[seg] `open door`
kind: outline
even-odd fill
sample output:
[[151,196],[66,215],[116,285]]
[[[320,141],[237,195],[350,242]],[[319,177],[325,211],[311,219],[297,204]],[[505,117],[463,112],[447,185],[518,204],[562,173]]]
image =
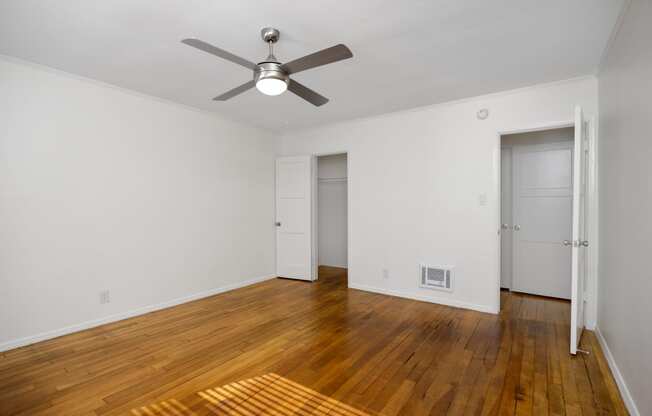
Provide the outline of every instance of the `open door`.
[[587,248],[589,243],[586,239],[586,216],[587,150],[587,143],[586,130],[581,107],[575,107],[575,124],[573,166],[573,191],[572,214],[572,239],[571,248],[572,252],[571,261],[572,266],[571,289],[571,316],[570,351],[572,355],[577,353],[585,321],[584,315],[585,305],[585,287],[587,268]]
[[277,276],[310,281],[315,280],[313,232],[313,202],[315,170],[313,156],[293,156],[291,157],[281,157],[276,160],[276,219],[277,241]]

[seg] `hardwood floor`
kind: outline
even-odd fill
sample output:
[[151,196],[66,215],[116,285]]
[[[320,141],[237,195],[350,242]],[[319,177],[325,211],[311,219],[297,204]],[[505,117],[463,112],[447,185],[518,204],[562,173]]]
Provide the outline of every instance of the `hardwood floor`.
[[502,292],[503,310],[499,316],[347,289],[344,269],[320,268],[320,282],[314,283],[277,279],[194,302],[25,347],[0,354],[0,415],[228,415],[417,415],[578,415],[627,414],[594,334],[585,332],[583,346],[591,355],[569,356],[569,306],[568,302]]

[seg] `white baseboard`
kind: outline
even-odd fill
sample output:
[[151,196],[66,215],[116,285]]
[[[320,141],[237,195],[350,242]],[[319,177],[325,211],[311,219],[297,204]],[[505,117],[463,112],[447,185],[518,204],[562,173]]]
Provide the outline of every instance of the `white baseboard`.
[[193,294],[167,301],[112,315],[49,331],[29,336],[0,343],[0,352],[9,350],[80,331],[155,311],[171,307],[240,288],[275,278],[275,274],[255,278]]
[[354,289],[404,298],[422,301],[449,306],[473,310],[481,312],[496,314],[499,312],[496,308],[490,306],[473,304],[446,298],[442,298],[434,296],[424,295],[417,295],[400,291],[357,284],[349,282],[348,287]]
[[595,329],[595,333],[606,358],[609,366],[614,377],[624,402],[629,412],[633,416],[641,416],[631,394],[623,377],[609,348],[607,343],[598,326]]

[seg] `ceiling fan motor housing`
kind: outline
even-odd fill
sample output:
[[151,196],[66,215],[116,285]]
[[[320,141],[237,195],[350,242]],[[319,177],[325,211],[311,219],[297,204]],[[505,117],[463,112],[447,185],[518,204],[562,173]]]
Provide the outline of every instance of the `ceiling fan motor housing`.
[[277,95],[285,91],[289,84],[289,74],[281,68],[281,64],[277,60],[273,53],[273,44],[277,42],[280,36],[280,32],[274,28],[266,27],[261,30],[261,36],[265,42],[269,45],[270,49],[269,54],[265,61],[258,63],[254,71],[254,81],[258,89],[262,92],[269,95]]
[[281,68],[281,64],[277,62],[260,62],[257,66],[254,72],[254,82],[258,85],[259,81],[270,80],[275,80],[282,81],[286,86],[289,85],[289,75]]

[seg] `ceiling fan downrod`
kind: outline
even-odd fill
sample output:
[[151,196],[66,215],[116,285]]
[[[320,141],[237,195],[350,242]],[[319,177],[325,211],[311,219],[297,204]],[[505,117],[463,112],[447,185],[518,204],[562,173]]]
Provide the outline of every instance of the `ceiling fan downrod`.
[[269,54],[265,61],[266,62],[278,62],[278,61],[273,52],[273,48],[275,43],[279,40],[280,33],[277,29],[268,27],[261,29],[261,36],[264,41],[268,44],[269,48]]

